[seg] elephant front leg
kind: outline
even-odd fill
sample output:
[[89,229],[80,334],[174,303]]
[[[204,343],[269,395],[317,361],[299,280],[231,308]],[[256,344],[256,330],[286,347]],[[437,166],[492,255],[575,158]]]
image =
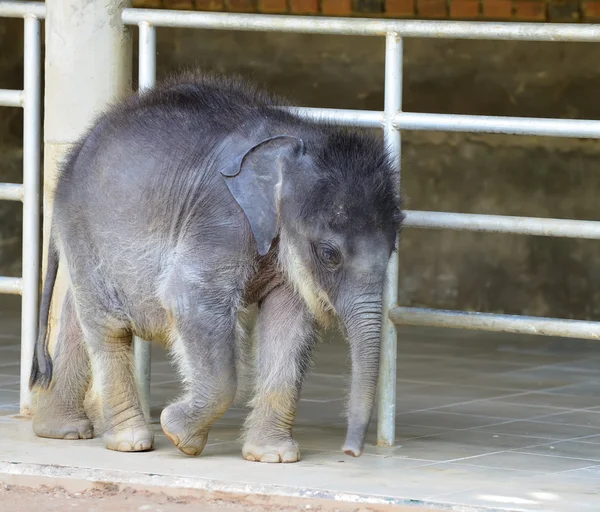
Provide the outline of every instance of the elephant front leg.
[[[161,415],[161,426],[166,436],[184,453],[195,456],[200,454],[206,445],[209,431],[213,424],[225,413],[232,403],[236,392],[236,381],[234,349],[235,316],[228,307],[207,301],[201,293],[190,297],[180,309],[186,314],[174,316],[171,349],[183,377],[186,393],[181,399],[165,408]],[[192,303],[194,307],[186,307]]]
[[292,437],[292,427],[295,417],[301,386],[309,365],[315,338],[314,320],[307,310],[304,303],[290,287],[282,286],[272,291],[261,304],[258,321],[257,375],[255,396],[252,403],[253,409],[246,423],[246,438],[243,447],[243,455],[247,460],[265,462],[296,462],[300,460],[300,451],[296,442]]

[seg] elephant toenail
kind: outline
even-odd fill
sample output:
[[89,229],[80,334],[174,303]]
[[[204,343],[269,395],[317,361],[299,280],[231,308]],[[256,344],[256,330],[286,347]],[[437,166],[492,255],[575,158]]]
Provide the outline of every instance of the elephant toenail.
[[279,454],[266,454],[261,457],[261,462],[268,463],[279,463],[280,459]]
[[282,460],[284,462],[295,462],[299,461],[299,454],[295,452],[287,452],[283,455]]

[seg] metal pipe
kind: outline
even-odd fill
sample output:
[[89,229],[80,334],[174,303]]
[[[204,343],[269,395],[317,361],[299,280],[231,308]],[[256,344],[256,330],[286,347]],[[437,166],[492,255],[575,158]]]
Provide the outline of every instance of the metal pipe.
[[24,189],[23,185],[19,184],[7,183],[0,183],[0,200],[18,201],[22,201],[24,194]]
[[400,112],[395,116],[395,126],[402,130],[470,132],[546,136],[586,138],[600,139],[600,121],[596,120],[527,118],[518,117],[439,114]]
[[3,0],[5,1],[0,2],[0,17],[23,18],[27,16],[33,16],[39,19],[44,19],[46,14],[46,7],[44,2],[8,0],[10,1]]
[[600,340],[600,323],[596,322],[515,315],[494,314],[406,307],[396,307],[390,313],[390,317],[395,324],[400,325],[426,326],[513,333],[543,335],[596,340]]
[[413,38],[444,38],[478,40],[562,41],[585,42],[600,42],[600,26],[593,24],[562,24],[548,23],[542,24],[503,22],[474,22],[450,21],[407,20],[271,15],[202,12],[150,9],[126,8],[123,12],[123,23],[130,25],[137,25],[142,22],[148,22],[155,26],[231,30],[349,35],[368,36],[383,36],[389,33],[397,33],[400,37]]
[[357,110],[349,109],[318,108],[304,107],[292,107],[285,109],[291,112],[307,119],[320,123],[332,123],[349,126],[360,127],[382,128],[384,125],[384,113],[380,111]]
[[154,87],[156,80],[156,28],[146,21],[139,24],[139,90],[142,91]]
[[22,279],[13,277],[0,277],[0,294],[10,294],[21,295],[23,288]]
[[[417,112],[397,112],[394,118],[394,126],[401,130],[467,132],[565,137],[588,138],[600,138],[600,120],[525,118],[519,117],[416,113]],[[316,122],[329,123],[361,127],[381,127],[384,123],[384,113],[379,111],[321,108],[297,107],[287,107],[289,111]]]
[[561,219],[475,214],[436,212],[420,211],[405,211],[406,217],[404,225],[408,227],[418,228],[463,230],[470,231],[517,234],[541,236],[550,236],[567,238],[600,239],[600,222],[594,221],[565,220]]
[[23,295],[22,304],[21,347],[20,397],[21,414],[27,414],[31,403],[31,397],[28,384],[31,364],[37,332],[38,297],[39,293],[40,237],[40,155],[41,135],[40,131],[41,117],[41,20],[29,15],[25,18],[24,35],[24,117],[23,140],[23,244],[22,267]]
[[[140,93],[155,86],[156,79],[156,30],[150,23],[142,22],[139,25],[139,89]],[[138,337],[134,337],[134,357],[137,381],[140,388],[140,397],[145,415],[150,418],[150,393],[151,371],[151,344]]]
[[[383,294],[383,311],[381,337],[380,367],[378,397],[378,409],[377,442],[378,446],[393,446],[395,439],[396,377],[397,335],[396,326],[389,320],[389,311],[397,305],[398,299],[398,253],[394,250],[388,264]],[[399,131],[394,125],[394,115],[401,109],[402,101],[402,75],[403,45],[402,40],[397,33],[391,33],[386,35],[385,67],[384,110],[385,116],[384,139],[397,173],[398,185],[400,187],[401,157],[401,136]]]
[[23,100],[23,95],[22,91],[14,90],[0,89],[0,106],[11,107],[21,107]]

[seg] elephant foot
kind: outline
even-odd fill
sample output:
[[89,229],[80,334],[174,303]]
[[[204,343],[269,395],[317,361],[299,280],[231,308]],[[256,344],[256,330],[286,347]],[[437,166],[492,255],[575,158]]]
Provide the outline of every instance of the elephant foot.
[[246,441],[242,449],[242,453],[244,458],[249,461],[268,463],[292,463],[300,461],[300,451],[297,442],[290,437],[279,442],[267,442],[263,443],[259,442]]
[[35,434],[39,437],[46,438],[70,440],[89,439],[93,439],[93,426],[90,420],[86,417],[81,417],[68,420],[51,420],[42,418],[33,420],[33,429]]
[[153,448],[154,439],[154,435],[146,425],[142,427],[131,427],[118,430],[113,430],[105,432],[104,437],[105,446],[110,450],[124,452],[139,452],[148,451]]
[[178,404],[173,404],[164,409],[161,415],[160,419],[162,430],[169,439],[179,450],[188,455],[193,456],[197,456],[201,454],[207,443],[208,435],[208,430],[199,430],[197,423],[192,427],[189,423],[189,417],[186,416]]

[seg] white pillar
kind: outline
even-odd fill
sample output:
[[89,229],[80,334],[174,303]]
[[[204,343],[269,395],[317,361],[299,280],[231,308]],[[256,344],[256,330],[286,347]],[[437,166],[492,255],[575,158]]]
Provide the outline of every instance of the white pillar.
[[95,117],[108,103],[131,90],[132,49],[130,30],[121,23],[121,11],[128,3],[121,0],[54,0],[46,3],[45,110],[44,127],[45,156],[44,161],[44,241],[46,246],[49,226],[49,215],[57,177],[58,165],[63,156],[91,124]]
[[[54,194],[61,161],[67,152],[89,127],[96,117],[109,103],[131,91],[132,49],[130,29],[124,26],[121,20],[121,10],[131,5],[129,0],[53,0],[46,2],[46,21],[45,86],[44,123],[43,258],[42,269],[45,276],[48,242]],[[59,328],[60,309],[65,291],[64,268],[59,268],[50,319],[50,350],[54,349]]]

